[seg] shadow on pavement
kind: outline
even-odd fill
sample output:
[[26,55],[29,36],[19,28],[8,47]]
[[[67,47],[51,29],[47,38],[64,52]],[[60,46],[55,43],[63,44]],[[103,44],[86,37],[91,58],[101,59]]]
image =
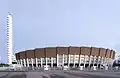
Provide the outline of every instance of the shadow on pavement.
[[69,75],[80,76],[78,77],[87,78],[120,78],[120,77],[115,77],[111,76],[113,77],[109,76],[101,76],[103,75],[100,76],[87,74],[80,73],[78,74],[66,72],[63,72]]
[[68,78],[63,76],[57,75],[53,75],[49,78]]
[[0,77],[1,78],[26,78],[26,75],[24,74],[22,75],[15,75],[11,76],[7,75]]

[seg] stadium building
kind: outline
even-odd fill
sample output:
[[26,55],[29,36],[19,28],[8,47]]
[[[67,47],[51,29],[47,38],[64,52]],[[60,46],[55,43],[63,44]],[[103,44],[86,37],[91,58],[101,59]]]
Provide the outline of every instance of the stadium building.
[[82,66],[87,67],[95,66],[100,67],[101,65],[105,65],[112,66],[114,59],[115,55],[115,51],[113,50],[101,48],[93,47],[87,47],[83,46],[79,47],[71,46],[69,47],[51,47],[41,48],[37,48],[32,50],[28,50],[16,53],[15,56],[16,54],[17,63],[23,65],[25,67],[43,67],[45,65],[49,65],[51,67],[55,67],[64,66],[66,65],[70,67],[78,67]]

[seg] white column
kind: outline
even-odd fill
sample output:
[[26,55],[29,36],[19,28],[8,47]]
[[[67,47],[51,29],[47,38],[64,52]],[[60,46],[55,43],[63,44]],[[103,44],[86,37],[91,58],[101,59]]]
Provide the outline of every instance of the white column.
[[70,53],[68,56],[68,67],[70,67]]
[[94,56],[94,65],[95,69],[95,71],[97,66],[95,64],[97,64],[97,60],[96,62],[97,58],[97,56]]
[[47,57],[45,58],[46,62],[45,61],[46,65],[47,67],[47,64],[48,60],[47,62]]
[[24,67],[26,67],[26,61],[27,60],[23,59],[24,63]]
[[37,58],[35,59],[36,63],[36,67],[38,67],[38,62]]
[[53,67],[53,57],[51,57],[51,67]]
[[84,67],[85,69],[86,61],[86,56],[84,54]]
[[27,57],[27,67],[29,67],[29,59]]
[[93,67],[95,63],[95,56],[93,56]]
[[43,61],[41,57],[41,67],[43,67]]
[[21,58],[20,61],[21,63],[19,64],[23,65],[22,60]]
[[57,68],[59,65],[59,55],[57,53]]
[[89,67],[90,69],[91,61],[92,56],[90,54],[89,59]]
[[64,65],[64,53],[63,55],[63,67]]
[[101,55],[100,64],[100,68],[102,64],[103,66],[103,57]]
[[73,67],[75,67],[75,56],[77,55],[74,55],[74,63]]
[[79,68],[81,64],[81,55],[79,55]]
[[33,66],[33,58],[31,58],[32,68]]
[[100,56],[97,56],[97,69],[99,66],[99,60]]

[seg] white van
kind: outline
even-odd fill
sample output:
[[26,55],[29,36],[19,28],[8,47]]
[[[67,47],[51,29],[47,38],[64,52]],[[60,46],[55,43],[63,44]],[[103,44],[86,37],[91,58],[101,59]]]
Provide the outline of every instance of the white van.
[[63,66],[63,70],[69,70],[69,67],[67,66]]
[[44,65],[44,70],[49,70],[50,66],[48,65]]

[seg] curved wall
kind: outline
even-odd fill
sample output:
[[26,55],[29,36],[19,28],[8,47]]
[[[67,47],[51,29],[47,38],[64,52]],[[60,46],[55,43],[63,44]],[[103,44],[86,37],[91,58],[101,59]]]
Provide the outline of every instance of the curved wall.
[[93,47],[83,47],[85,46],[81,47],[75,47],[69,46],[71,47],[51,47],[41,48],[37,48],[33,50],[28,50],[16,53],[15,56],[16,54],[16,59],[19,60],[19,59],[34,58],[39,58],[43,57],[41,58],[50,57],[57,57],[57,54],[67,54],[65,55],[70,54],[85,55],[91,56],[89,55],[95,56],[99,56],[103,57],[110,58],[114,59],[115,55],[115,51],[108,49]]

